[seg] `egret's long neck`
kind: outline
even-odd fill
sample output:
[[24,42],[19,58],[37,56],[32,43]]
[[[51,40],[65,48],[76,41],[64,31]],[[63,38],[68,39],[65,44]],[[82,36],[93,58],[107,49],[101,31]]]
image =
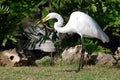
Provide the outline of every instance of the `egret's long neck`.
[[55,17],[58,21],[54,23],[54,27],[57,32],[62,33],[67,33],[69,31],[65,28],[67,27],[62,27],[63,25],[63,19],[61,15],[57,14],[57,16]]

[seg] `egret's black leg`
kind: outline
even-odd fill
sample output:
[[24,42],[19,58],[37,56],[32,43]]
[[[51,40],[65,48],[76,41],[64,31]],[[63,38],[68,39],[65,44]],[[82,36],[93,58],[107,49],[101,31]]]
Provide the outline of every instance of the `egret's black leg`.
[[79,72],[81,68],[82,69],[83,69],[84,63],[84,54],[85,52],[84,41],[83,37],[81,37],[82,51],[81,49],[80,57],[78,65],[78,68],[76,72]]

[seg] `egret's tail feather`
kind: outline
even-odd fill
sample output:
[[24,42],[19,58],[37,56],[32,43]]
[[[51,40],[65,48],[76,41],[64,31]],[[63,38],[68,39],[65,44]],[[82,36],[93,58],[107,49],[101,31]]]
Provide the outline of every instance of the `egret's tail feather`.
[[109,37],[103,32],[102,31],[101,39],[103,42],[103,43],[107,42],[108,44],[109,40]]

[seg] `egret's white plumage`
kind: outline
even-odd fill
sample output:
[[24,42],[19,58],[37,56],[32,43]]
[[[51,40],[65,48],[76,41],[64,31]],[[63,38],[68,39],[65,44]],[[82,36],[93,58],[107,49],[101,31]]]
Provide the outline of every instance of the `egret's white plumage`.
[[51,19],[57,18],[56,19],[59,21],[55,22],[54,26],[55,30],[56,30],[60,33],[65,33],[72,32],[77,33],[82,36],[87,37],[92,37],[97,38],[103,41],[104,42],[109,42],[109,40],[108,36],[104,33],[96,22],[96,21],[91,18],[91,17],[84,13],[79,11],[74,12],[72,13],[68,22],[64,27],[60,27],[63,26],[63,20],[62,16],[57,13],[49,13],[48,16],[49,16],[48,20]]
[[84,58],[84,51],[85,53],[84,41],[83,37],[92,37],[97,38],[103,41],[103,43],[105,42],[109,42],[109,38],[108,37],[102,30],[94,19],[93,19],[88,15],[84,13],[79,11],[74,11],[76,12],[73,12],[70,16],[68,23],[63,27],[62,28],[63,24],[63,20],[62,16],[57,13],[49,13],[46,17],[41,20],[42,21],[37,22],[37,26],[38,25],[45,22],[46,21],[50,19],[55,19],[53,18],[57,19],[57,22],[54,23],[54,27],[57,32],[62,33],[67,33],[71,32],[79,34],[81,37],[82,49],[81,54],[81,58],[80,58],[78,67],[77,71],[79,71],[81,67],[82,68],[83,68],[84,60],[83,62]]

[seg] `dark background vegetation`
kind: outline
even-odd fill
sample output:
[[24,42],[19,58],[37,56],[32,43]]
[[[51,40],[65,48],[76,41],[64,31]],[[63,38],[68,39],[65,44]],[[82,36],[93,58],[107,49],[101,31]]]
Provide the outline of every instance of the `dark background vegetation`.
[[[87,38],[85,39],[85,43],[87,51],[92,52],[98,52],[100,51],[107,52],[111,51],[114,52],[120,44],[120,0],[0,0],[0,50],[10,49],[11,48],[19,46],[18,42],[22,42],[21,36],[23,39],[24,37],[24,41],[27,40],[25,41],[29,40],[23,36],[25,35],[18,36],[20,35],[18,34],[23,34],[22,33],[22,29],[18,29],[21,33],[17,34],[16,29],[22,27],[21,25],[21,21],[27,16],[29,16],[32,14],[38,14],[37,19],[33,19],[34,21],[35,22],[46,16],[49,12],[56,12],[62,15],[64,19],[64,25],[66,24],[69,18],[70,14],[74,11],[82,11],[88,14],[96,20],[105,33],[109,36],[111,42],[104,44],[99,40],[97,39],[93,39]],[[62,48],[73,46],[79,44],[80,44],[79,36],[76,34],[72,34],[74,35],[67,34],[70,35],[58,43],[58,41],[54,44],[58,47],[64,47]],[[53,22],[52,20],[48,22],[45,24],[50,26],[48,27],[53,27],[54,20]],[[103,48],[104,46],[104,50]]]

